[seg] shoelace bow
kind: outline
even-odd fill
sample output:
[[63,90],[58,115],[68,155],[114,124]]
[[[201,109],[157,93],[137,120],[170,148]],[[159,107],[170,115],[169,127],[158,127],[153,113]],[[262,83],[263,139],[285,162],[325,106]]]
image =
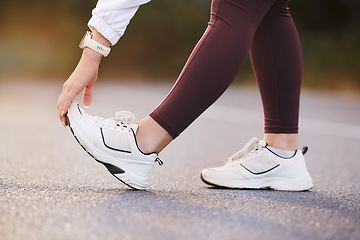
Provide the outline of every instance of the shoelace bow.
[[241,158],[245,158],[248,154],[261,148],[263,147],[260,145],[260,141],[259,139],[254,137],[254,138],[251,139],[242,149],[231,156],[229,158],[229,162],[235,161],[241,159]]
[[122,131],[123,130],[125,129],[129,131],[130,131],[130,127],[129,125],[133,123],[135,121],[135,117],[133,113],[126,111],[117,111],[114,118],[106,119],[100,117],[96,117],[96,122],[104,126],[105,125],[109,127],[116,128],[120,127]]

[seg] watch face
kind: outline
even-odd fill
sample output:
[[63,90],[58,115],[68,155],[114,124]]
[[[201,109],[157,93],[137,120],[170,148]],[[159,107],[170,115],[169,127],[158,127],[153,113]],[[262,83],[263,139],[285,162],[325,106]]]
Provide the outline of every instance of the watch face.
[[91,32],[87,31],[84,35],[80,42],[79,47],[82,49],[86,47],[85,42],[85,40],[91,38]]

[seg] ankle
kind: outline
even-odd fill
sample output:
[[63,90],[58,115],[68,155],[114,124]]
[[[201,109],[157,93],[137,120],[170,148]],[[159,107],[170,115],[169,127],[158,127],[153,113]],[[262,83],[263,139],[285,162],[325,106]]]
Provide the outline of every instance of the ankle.
[[279,149],[279,150],[294,151],[298,149],[298,134],[281,134],[265,133],[264,135],[264,139],[268,146]]
[[137,144],[140,151],[146,154],[154,153],[159,153],[159,151],[155,149],[157,148],[153,146],[141,135],[143,134],[136,133]]
[[136,136],[139,149],[144,153],[159,153],[173,140],[169,133],[165,130],[156,122],[150,117],[147,117],[136,123],[140,126],[139,127]]

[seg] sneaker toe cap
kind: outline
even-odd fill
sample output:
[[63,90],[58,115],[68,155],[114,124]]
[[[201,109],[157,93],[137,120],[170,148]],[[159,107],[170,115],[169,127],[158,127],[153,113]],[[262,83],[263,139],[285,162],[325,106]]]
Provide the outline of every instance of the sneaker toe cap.
[[230,177],[228,172],[219,171],[217,168],[208,168],[203,170],[202,169],[201,175],[204,180],[209,182],[212,183],[216,184],[220,181],[225,180]]

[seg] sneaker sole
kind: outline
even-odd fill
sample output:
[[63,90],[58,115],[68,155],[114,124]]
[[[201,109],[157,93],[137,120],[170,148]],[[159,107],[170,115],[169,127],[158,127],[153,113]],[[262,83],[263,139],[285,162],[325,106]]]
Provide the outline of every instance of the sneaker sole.
[[286,180],[278,178],[268,178],[259,180],[255,180],[246,182],[237,182],[216,184],[205,179],[201,173],[200,177],[202,181],[206,184],[216,187],[222,188],[239,189],[270,189],[280,191],[307,191],[311,190],[313,186],[311,177],[310,176],[304,179],[293,181],[286,179]]
[[[99,163],[103,164],[110,173],[112,175],[117,179],[127,186],[133,189],[138,190],[144,190],[146,186],[146,183],[144,187],[144,185],[137,183],[132,180],[132,177],[128,176],[127,172],[121,168],[114,165],[110,163],[105,162],[98,159],[89,151],[79,139],[76,135],[71,125],[71,121],[66,113],[66,119],[71,132],[74,137],[79,144],[93,159]],[[121,175],[119,176],[115,175],[117,174]]]

